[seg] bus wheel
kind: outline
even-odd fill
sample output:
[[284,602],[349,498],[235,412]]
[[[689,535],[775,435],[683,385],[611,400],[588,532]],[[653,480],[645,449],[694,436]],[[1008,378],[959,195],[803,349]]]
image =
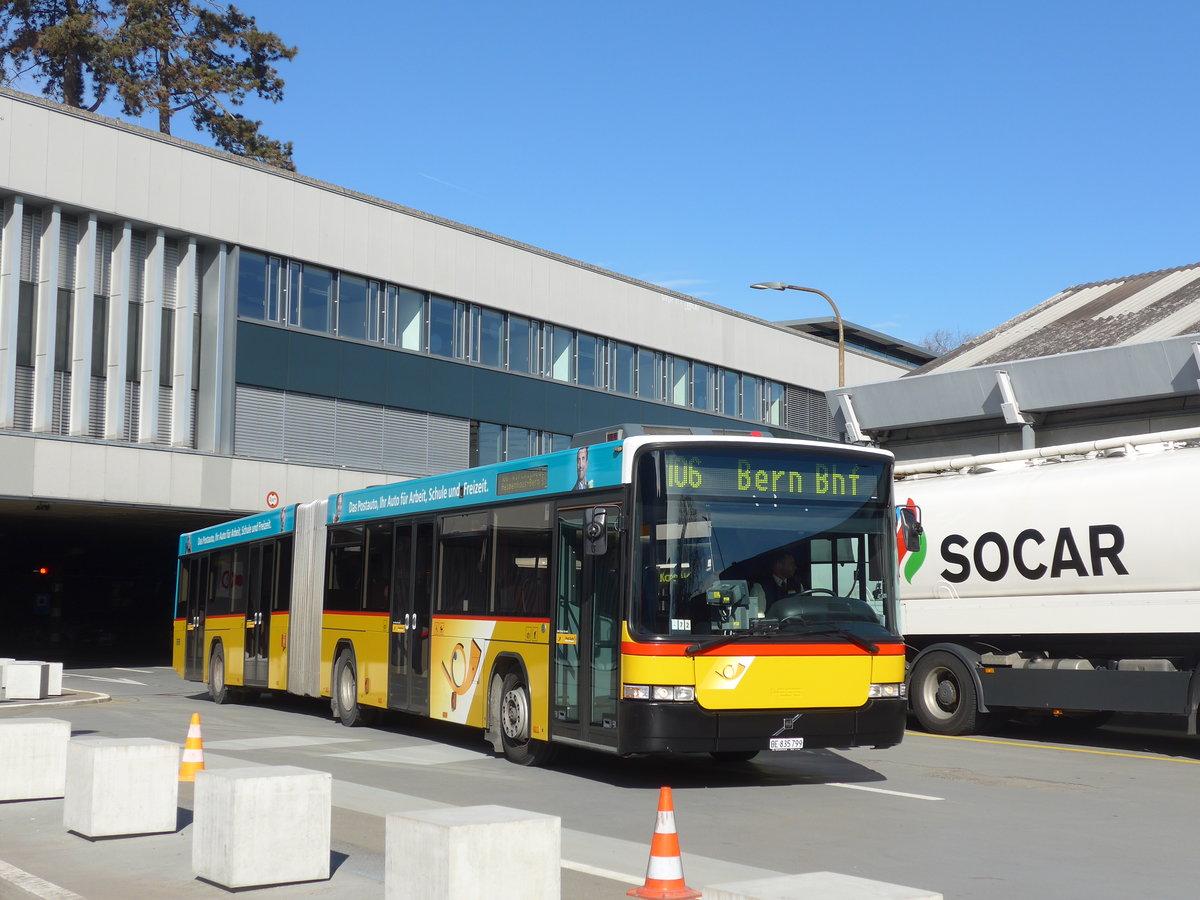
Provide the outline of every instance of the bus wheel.
[[925,730],[935,734],[958,735],[975,733],[984,723],[986,717],[977,710],[977,691],[972,676],[960,659],[950,652],[935,651],[921,658],[914,668],[910,681],[910,702],[918,721]]
[[511,672],[504,677],[501,689],[500,714],[500,728],[504,753],[507,759],[519,765],[536,766],[548,762],[552,754],[552,748],[548,742],[532,740],[530,736],[531,722],[531,707],[528,689],[518,674]]
[[230,703],[233,699],[233,693],[226,683],[226,673],[222,645],[218,643],[214,648],[210,657],[208,687],[210,696],[213,702],[219,704]]
[[364,712],[357,702],[357,683],[356,668],[353,655],[350,651],[343,651],[335,662],[332,689],[331,687],[333,712],[343,725],[353,727],[364,724],[365,720]]
[[710,756],[718,762],[725,763],[733,763],[748,762],[758,755],[759,751],[755,750],[743,750],[741,751],[714,751],[710,752]]

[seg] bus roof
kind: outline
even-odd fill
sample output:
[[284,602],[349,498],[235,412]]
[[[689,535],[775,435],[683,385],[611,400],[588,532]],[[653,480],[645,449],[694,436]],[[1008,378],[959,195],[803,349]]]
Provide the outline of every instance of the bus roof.
[[248,516],[181,535],[179,542],[179,556],[242,543],[252,540],[294,532],[295,520],[295,505]]
[[[326,524],[366,521],[403,514],[468,507],[501,499],[517,500],[564,494],[573,490],[613,487],[631,482],[634,457],[643,446],[697,445],[770,447],[843,454],[890,461],[894,456],[886,450],[823,441],[758,436],[646,434],[443,474],[419,478],[330,495]],[[293,532],[295,525],[295,504],[281,509],[252,515],[180,535],[179,556]]]

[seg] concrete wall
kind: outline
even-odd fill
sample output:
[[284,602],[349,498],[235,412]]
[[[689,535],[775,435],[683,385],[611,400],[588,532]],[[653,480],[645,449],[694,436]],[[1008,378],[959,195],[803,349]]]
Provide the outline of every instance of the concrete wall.
[[281,506],[394,480],[394,476],[335,468],[273,463],[157,448],[115,445],[96,442],[0,432],[0,497],[45,500],[61,499],[76,502],[242,513],[266,511],[268,492],[277,492]]

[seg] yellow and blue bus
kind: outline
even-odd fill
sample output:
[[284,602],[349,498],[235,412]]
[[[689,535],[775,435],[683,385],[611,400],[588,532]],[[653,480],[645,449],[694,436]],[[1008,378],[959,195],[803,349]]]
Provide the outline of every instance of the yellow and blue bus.
[[721,760],[746,760],[763,751],[895,745],[905,723],[904,647],[896,625],[896,513],[892,497],[892,456],[884,451],[832,443],[753,436],[642,434],[514,461],[349,492],[204,529],[181,536],[173,664],[184,678],[205,682],[217,703],[267,689],[331,699],[333,714],[347,725],[357,725],[386,709],[479,727],[497,751],[520,765],[544,763],[559,744],[629,755],[663,751],[709,753]]

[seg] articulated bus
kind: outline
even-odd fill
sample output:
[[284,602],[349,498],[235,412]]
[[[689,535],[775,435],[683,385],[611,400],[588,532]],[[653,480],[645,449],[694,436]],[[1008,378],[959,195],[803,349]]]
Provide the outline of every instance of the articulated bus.
[[348,492],[204,529],[181,536],[173,664],[184,678],[206,682],[216,703],[270,690],[331,699],[333,714],[346,725],[362,724],[380,710],[395,710],[481,728],[495,750],[518,764],[542,764],[559,744],[629,755],[663,751],[709,753],[720,760],[748,760],[760,751],[895,745],[901,740],[906,715],[904,646],[896,628],[896,513],[892,499],[892,456],[884,451],[824,442],[761,437],[646,434],[458,472]]

